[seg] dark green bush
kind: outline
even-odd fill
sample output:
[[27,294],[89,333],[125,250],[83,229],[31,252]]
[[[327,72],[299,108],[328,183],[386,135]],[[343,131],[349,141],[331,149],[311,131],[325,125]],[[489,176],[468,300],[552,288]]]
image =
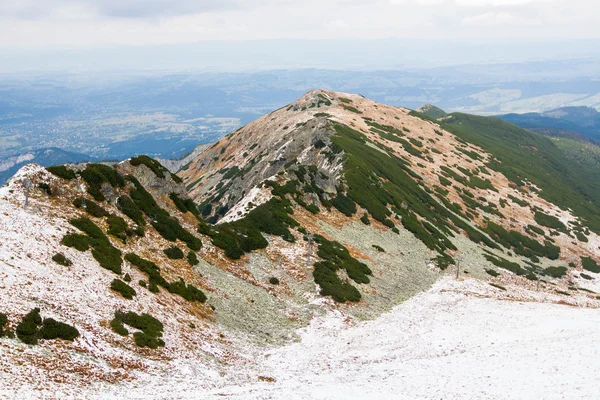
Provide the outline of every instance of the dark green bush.
[[86,168],[81,172],[81,176],[86,182],[88,186],[88,193],[98,201],[104,201],[105,198],[101,191],[102,184],[106,183],[113,187],[123,187],[125,183],[123,179],[114,168],[101,164],[88,164]]
[[121,269],[122,261],[121,255],[121,251],[112,246],[98,245],[100,246],[95,246],[92,250],[92,255],[99,263],[101,267],[120,275],[122,272],[122,267]]
[[187,260],[189,264],[189,265],[194,266],[200,263],[195,252],[190,250],[187,255]]
[[122,321],[116,317],[111,320],[110,325],[113,331],[118,334],[122,336],[126,336],[130,333],[129,332],[125,327]]
[[68,247],[74,248],[79,251],[86,251],[90,248],[91,244],[91,240],[88,236],[79,234],[71,233],[67,233],[61,241],[61,245],[62,244]]
[[566,226],[556,217],[548,215],[538,211],[535,211],[534,218],[537,223],[548,228],[555,229],[559,231],[566,232]]
[[114,279],[111,284],[111,289],[120,293],[123,297],[127,299],[131,299],[137,294],[135,290],[124,282],[118,279]]
[[152,293],[158,293],[159,291],[159,289],[155,282],[151,282],[148,286],[148,290]]
[[8,318],[6,314],[2,313],[0,313],[0,338],[5,337],[12,338],[14,337],[14,333],[10,330],[5,328],[8,323]]
[[128,312],[124,313],[116,310],[115,317],[111,322],[111,328],[117,333],[123,336],[127,336],[130,333],[124,325],[128,325],[141,331],[133,334],[134,342],[140,347],[156,348],[165,345],[164,341],[160,338],[163,334],[163,324],[155,318],[146,313],[139,315],[133,312]]
[[343,214],[349,217],[355,214],[357,210],[355,202],[348,197],[343,194],[340,194],[331,200],[331,204]]
[[37,345],[39,337],[39,327],[42,323],[42,319],[39,313],[40,312],[40,308],[35,308],[24,316],[21,322],[17,325],[16,332],[17,337],[25,344],[33,345]]
[[507,289],[503,286],[493,283],[489,283],[489,285],[490,285],[501,290],[506,291]]
[[38,188],[39,188],[45,192],[49,197],[50,195],[51,197],[52,193],[50,186],[47,183],[43,182],[42,182],[38,184]]
[[196,205],[192,199],[184,199],[180,198],[178,194],[173,192],[174,193],[170,193],[169,197],[173,202],[179,211],[183,213],[189,212],[193,214],[194,216],[199,217],[199,212]]
[[581,257],[581,260],[583,268],[588,271],[596,273],[600,273],[600,267],[595,260],[589,257]]
[[320,211],[319,207],[313,204],[310,204],[305,207],[306,209],[307,210],[313,214],[318,214],[319,210]]
[[168,170],[157,161],[151,158],[146,155],[139,155],[141,156],[134,157],[130,159],[130,164],[134,166],[144,165],[150,169],[157,177],[161,178],[165,178],[165,173],[169,174]]
[[129,229],[127,224],[124,219],[118,216],[114,215],[109,215],[107,219],[108,225],[107,233],[119,239],[124,243],[127,241],[127,237],[132,235],[133,231]]
[[371,224],[367,213],[364,213],[360,219],[361,222],[366,225],[370,225]]
[[203,292],[194,286],[190,284],[186,284],[182,278],[180,278],[179,281],[175,281],[169,284],[166,289],[171,293],[177,294],[189,301],[197,301],[203,303],[208,299]]
[[549,276],[556,278],[560,278],[566,275],[567,271],[567,267],[549,267],[544,269],[543,274]]
[[129,273],[126,273],[124,276],[123,280],[126,282],[131,282],[132,279]]
[[500,274],[496,271],[492,269],[485,269],[486,273],[487,273],[493,277],[497,277],[501,275],[502,274]]
[[485,253],[484,257],[495,265],[501,268],[505,269],[514,273],[517,275],[523,276],[527,275],[528,271],[521,267],[519,264],[512,262],[500,257],[496,257]]
[[129,196],[122,196],[118,198],[117,205],[120,211],[126,215],[133,221],[140,226],[144,226],[146,223],[142,212]]
[[80,230],[86,233],[90,239],[90,243],[92,247],[101,246],[111,246],[109,239],[97,225],[87,217],[81,217],[83,218],[71,219],[69,222],[74,226]]
[[75,207],[80,209],[84,207],[84,201],[85,203],[85,211],[89,214],[93,216],[98,218],[107,216],[110,214],[106,210],[93,201],[88,199],[78,198],[73,201],[73,204]]
[[584,273],[580,273],[580,277],[587,280],[592,280],[593,278],[593,277]]
[[76,177],[75,172],[72,170],[63,165],[57,165],[59,166],[54,166],[48,167],[45,169],[54,175],[63,179],[70,180],[75,179]]
[[380,246],[376,245],[372,245],[372,247],[376,249],[377,251],[381,252],[385,252],[385,250]]
[[56,253],[52,258],[52,260],[59,264],[59,265],[68,266],[72,265],[72,262],[68,259],[61,253]]
[[163,340],[149,335],[144,332],[135,332],[133,335],[135,344],[140,347],[147,347],[153,349],[160,347],[164,347],[165,344]]
[[78,337],[80,335],[78,330],[74,327],[62,322],[59,322],[51,318],[44,318],[42,326],[39,333],[41,338],[46,339],[61,339],[71,341]]
[[273,285],[279,285],[280,283],[279,279],[275,277],[270,277],[269,279],[269,283]]
[[168,248],[163,251],[166,256],[170,259],[182,259],[184,258],[184,254],[182,250],[175,246],[173,246]]

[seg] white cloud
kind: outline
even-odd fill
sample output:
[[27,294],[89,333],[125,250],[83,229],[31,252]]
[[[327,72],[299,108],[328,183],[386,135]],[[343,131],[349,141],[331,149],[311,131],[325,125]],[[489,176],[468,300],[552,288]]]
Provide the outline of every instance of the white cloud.
[[509,12],[501,11],[503,12],[490,12],[470,17],[464,18],[461,22],[462,25],[481,26],[491,26],[514,25],[541,25],[541,20],[519,17]]
[[[560,38],[600,38],[600,9],[593,0],[305,0],[301,2],[292,0],[102,0],[0,0],[0,47],[55,46],[90,46],[120,44],[146,44],[191,42],[207,40],[241,40],[287,38],[331,39],[336,38],[399,38],[461,40],[510,40]],[[511,26],[510,33],[502,27]]]

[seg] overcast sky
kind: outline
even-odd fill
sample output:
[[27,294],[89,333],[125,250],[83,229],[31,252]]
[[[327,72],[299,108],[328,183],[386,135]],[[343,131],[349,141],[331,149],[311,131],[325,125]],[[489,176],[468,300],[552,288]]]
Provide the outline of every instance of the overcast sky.
[[233,40],[295,38],[316,39],[360,38],[366,39],[387,38],[438,39],[453,41],[514,41],[586,38],[600,38],[600,7],[595,0],[0,0],[0,47],[90,47],[120,44],[134,44],[186,43],[207,40]]

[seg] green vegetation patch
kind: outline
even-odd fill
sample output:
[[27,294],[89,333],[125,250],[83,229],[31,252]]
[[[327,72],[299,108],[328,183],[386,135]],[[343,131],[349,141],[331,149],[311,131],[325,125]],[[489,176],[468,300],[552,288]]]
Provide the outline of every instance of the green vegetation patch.
[[[298,226],[297,222],[290,215],[293,211],[289,200],[274,197],[267,202],[255,208],[247,214],[245,218],[233,222],[212,226],[200,220],[199,227],[199,232],[211,237],[213,244],[224,250],[227,257],[238,260],[245,252],[268,247],[268,242],[261,233],[276,235],[291,243],[296,240],[288,228]],[[276,193],[278,188],[274,188],[272,192]]]
[[110,323],[112,329],[118,334],[122,336],[128,336],[129,330],[124,326],[126,325],[139,330],[133,334],[134,341],[138,347],[147,347],[153,349],[160,347],[164,347],[165,343],[162,339],[164,326],[160,321],[150,315],[145,313],[141,314],[137,314],[133,312],[125,312],[116,311],[114,319]]
[[199,261],[197,256],[195,252],[190,250],[187,255],[187,259],[188,263],[190,266],[194,266],[199,264]]
[[524,235],[516,231],[508,231],[501,226],[491,221],[489,221],[485,230],[490,236],[493,239],[508,249],[513,249],[518,254],[530,258],[534,256],[542,257],[546,257],[552,260],[558,259],[560,252],[560,248],[552,244],[550,241],[546,240],[543,245],[535,240]]
[[14,332],[9,329],[5,328],[8,323],[8,317],[5,313],[0,313],[0,338],[5,337],[10,338],[14,338]]
[[503,258],[494,256],[489,254],[485,254],[484,257],[495,265],[499,267],[512,272],[519,276],[523,276],[527,275],[528,271],[523,268],[518,264],[507,260]]
[[534,218],[537,223],[543,226],[563,232],[566,232],[567,230],[566,226],[556,217],[548,215],[538,211],[535,211]]
[[598,265],[596,261],[590,257],[581,257],[581,261],[583,268],[584,269],[588,271],[596,273],[600,273],[600,265]]
[[359,301],[361,297],[360,292],[354,286],[347,282],[342,281],[337,274],[336,271],[344,269],[350,279],[357,283],[370,283],[369,277],[372,273],[368,266],[352,257],[347,249],[339,243],[334,241],[330,241],[319,235],[315,235],[315,241],[319,246],[317,255],[324,260],[314,264],[313,276],[316,283],[321,287],[321,295],[326,296],[331,296],[336,302],[344,302],[348,301],[355,302]]
[[118,216],[114,215],[109,215],[107,219],[108,225],[107,233],[119,239],[124,243],[127,241],[127,237],[133,235],[134,233],[128,226],[124,219]]
[[102,201],[106,200],[101,191],[102,184],[108,184],[113,187],[123,187],[125,184],[123,177],[112,167],[101,164],[92,164],[87,165],[85,169],[80,173],[82,178],[84,179],[88,186],[88,193],[97,201]]
[[176,193],[170,193],[169,197],[173,202],[179,211],[183,213],[189,212],[195,216],[199,218],[199,212],[193,200],[189,198],[187,199],[183,199]]
[[343,104],[342,106],[345,110],[353,112],[353,113],[362,114],[362,112],[356,108],[355,107]]
[[16,329],[16,335],[24,344],[34,345],[38,344],[39,339],[61,339],[71,341],[79,336],[78,330],[72,326],[55,320],[51,318],[41,319],[39,308],[35,308],[23,317]]
[[167,174],[171,174],[162,164],[146,155],[139,155],[141,156],[134,157],[130,159],[130,165],[135,166],[144,165],[150,169],[157,177],[161,178],[165,178]]
[[137,294],[135,290],[126,283],[118,279],[114,279],[111,283],[111,284],[110,288],[115,291],[120,293],[124,298],[128,299],[132,299]]
[[117,274],[121,274],[121,267],[122,263],[121,252],[111,244],[108,238],[96,224],[86,217],[69,220],[71,224],[80,230],[86,233],[86,235],[74,234],[70,233],[65,236],[61,242],[63,245],[75,248],[80,251],[86,251],[92,246],[92,256],[99,262],[100,266]]
[[65,266],[70,266],[72,265],[72,261],[65,257],[64,254],[60,253],[56,253],[52,258],[52,260],[60,265]]
[[567,271],[567,269],[568,268],[560,266],[562,267],[549,267],[544,269],[543,272],[544,275],[553,277],[554,278],[560,278],[566,275]]
[[182,279],[170,283],[161,275],[159,267],[154,263],[148,260],[142,258],[133,253],[125,254],[125,259],[136,267],[148,276],[150,285],[161,286],[171,293],[176,294],[189,301],[197,301],[203,303],[208,299],[201,290],[190,284],[186,284]]
[[130,193],[131,198],[138,208],[146,214],[150,219],[152,225],[163,238],[169,241],[173,242],[179,239],[186,243],[189,248],[195,251],[199,250],[202,246],[201,240],[194,236],[181,226],[178,220],[170,215],[166,210],[160,208],[150,193],[146,191],[136,178],[128,175],[127,179],[131,181],[135,187]]
[[63,179],[70,180],[77,178],[75,172],[71,169],[63,165],[57,165],[59,166],[55,166],[47,167],[46,170],[56,176]]
[[163,251],[166,256],[170,259],[183,259],[184,255],[183,251],[176,246],[172,246],[164,250]]
[[144,226],[146,223],[142,212],[129,196],[122,196],[118,198],[117,205],[120,211],[124,213],[127,216],[133,221],[140,226]]
[[83,209],[91,216],[99,218],[104,217],[109,215],[109,212],[95,202],[91,200],[80,197],[81,198],[76,198],[73,202],[74,206],[79,209]]

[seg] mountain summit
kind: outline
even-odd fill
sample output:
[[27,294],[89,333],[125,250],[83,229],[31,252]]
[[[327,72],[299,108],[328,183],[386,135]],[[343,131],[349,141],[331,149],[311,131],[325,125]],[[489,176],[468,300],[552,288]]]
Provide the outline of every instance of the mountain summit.
[[289,342],[317,316],[333,312],[345,322],[374,318],[429,287],[445,275],[466,279],[479,296],[598,306],[600,226],[599,183],[587,182],[550,139],[495,119],[448,113],[441,122],[409,109],[379,104],[360,95],[316,90],[226,136],[196,156],[175,175],[150,157],[140,156],[112,165],[94,164],[48,167],[27,164],[0,191],[0,225],[4,228],[0,250],[0,337],[0,371],[10,371],[9,386],[43,381],[53,394],[56,382],[67,382],[74,394],[82,394],[92,380],[98,389],[123,396],[123,386],[138,388],[175,374],[203,388],[219,386],[230,380],[275,381],[249,366],[258,349]]

